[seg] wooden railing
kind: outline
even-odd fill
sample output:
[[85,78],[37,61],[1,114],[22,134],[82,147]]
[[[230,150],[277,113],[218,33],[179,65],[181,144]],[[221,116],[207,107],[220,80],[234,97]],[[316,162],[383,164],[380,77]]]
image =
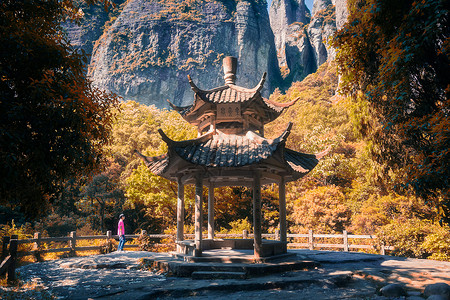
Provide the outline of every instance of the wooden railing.
[[[0,271],[0,276],[7,272],[8,274],[8,281],[15,280],[15,267],[17,258],[29,255],[33,255],[39,262],[41,259],[41,255],[46,253],[63,252],[68,252],[70,256],[75,256],[77,251],[89,251],[96,250],[100,251],[103,247],[105,253],[112,252],[112,239],[118,239],[118,235],[112,235],[112,231],[108,231],[106,235],[86,236],[77,236],[76,232],[71,232],[68,237],[41,237],[41,233],[35,233],[33,238],[19,240],[17,234],[10,237],[3,237]],[[287,246],[291,248],[307,248],[311,250],[327,248],[338,248],[348,252],[352,249],[376,249],[372,244],[359,244],[351,243],[350,240],[362,239],[367,240],[374,240],[377,236],[367,235],[356,235],[348,234],[346,230],[341,234],[316,234],[311,230],[306,234],[287,234],[288,241]],[[159,239],[164,238],[176,238],[172,235],[168,234],[148,234],[143,229],[140,235],[124,235],[127,240],[139,237],[145,235],[151,238]],[[215,234],[215,238],[253,238],[253,235],[244,230],[242,234]],[[81,240],[105,240],[105,245],[89,246],[77,246],[77,241]],[[42,249],[42,244],[51,242],[67,242],[69,247],[46,249]],[[262,238],[279,240],[279,230],[272,234],[262,234]],[[18,246],[23,244],[33,244],[33,249],[30,251],[18,251]],[[385,250],[394,250],[392,246],[380,246],[380,254],[385,255]],[[323,239],[342,239],[342,243],[324,243]],[[125,244],[124,249],[140,248],[138,244]],[[295,242],[288,242],[292,239],[305,239],[308,241],[303,243]],[[185,239],[194,238],[194,234],[185,234]]]

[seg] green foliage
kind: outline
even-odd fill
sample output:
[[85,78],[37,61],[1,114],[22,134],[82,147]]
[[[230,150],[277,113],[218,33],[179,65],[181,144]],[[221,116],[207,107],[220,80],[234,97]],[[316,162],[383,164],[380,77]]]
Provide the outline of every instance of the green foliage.
[[250,233],[253,232],[253,228],[252,223],[249,222],[248,217],[244,218],[246,219],[240,219],[230,222],[229,224],[231,228],[228,230],[222,230],[221,234],[222,233],[243,234],[241,233],[245,230]]
[[239,220],[250,219],[252,223],[252,209],[251,205],[252,201],[252,197],[251,190],[247,188],[233,187],[223,187],[215,189],[215,217],[218,230],[228,230],[232,229],[232,222]]
[[[196,137],[196,130],[182,119],[177,112],[160,111],[153,107],[148,107],[132,101],[122,103],[112,130],[112,143],[106,150],[118,161],[124,161],[124,169],[120,176],[120,182],[126,193],[124,208],[134,210],[134,219],[136,226],[149,232],[160,231],[168,226],[176,216],[176,209],[177,189],[176,184],[153,174],[145,167],[137,156],[133,155],[135,149],[147,155],[161,155],[167,151],[167,146],[162,140],[157,131],[160,127],[173,140],[183,140]],[[187,187],[186,192],[186,204],[191,206],[192,187]]]
[[30,223],[28,223],[18,226],[15,223],[13,219],[10,224],[6,224],[0,225],[0,240],[2,240],[4,236],[18,235],[19,240],[20,239],[24,239],[31,238],[33,237],[33,233],[32,228]]
[[[113,224],[117,217],[123,210],[123,205],[125,201],[125,197],[119,181],[122,170],[122,166],[115,162],[110,161],[105,171],[94,176],[84,187],[84,192],[81,194],[90,204],[91,211],[90,216],[98,214],[100,218],[100,229],[102,233],[105,233],[107,228],[112,228]],[[110,220],[108,227],[105,226],[105,217]]]
[[294,201],[294,210],[292,216],[296,224],[307,229],[312,229],[327,233],[332,232],[343,232],[350,223],[350,216],[351,212],[345,204],[345,197],[338,187],[334,186],[323,186],[306,192]]
[[335,7],[333,4],[329,4],[325,9],[318,11],[317,11],[313,17],[313,18],[321,20],[322,24],[322,29],[326,24],[331,25],[335,25],[336,16],[335,15]]
[[75,231],[77,228],[77,217],[74,213],[67,215],[62,215],[55,213],[50,213],[42,219],[34,224],[34,231],[39,232],[44,236],[58,237],[67,236],[71,231]]
[[[443,0],[420,1],[354,0],[349,2],[350,15],[346,24],[337,34],[333,44],[338,49],[337,60],[342,77],[342,90],[352,95],[355,100],[354,111],[360,132],[371,140],[370,150],[373,158],[381,163],[381,168],[384,177],[391,177],[394,181],[390,185],[396,185],[406,191],[413,189],[417,194],[440,207],[447,222],[450,222],[449,183],[450,173],[450,129],[448,117],[450,85],[449,77],[450,67],[448,8]],[[445,200],[438,202],[439,197]]]
[[145,165],[140,165],[131,175],[127,180],[126,197],[127,195],[127,204],[133,207],[137,203],[143,203],[146,211],[145,213],[147,218],[154,219],[154,222],[158,222],[162,226],[167,226],[170,222],[176,218],[177,187],[176,184],[162,177],[152,174]]
[[31,217],[35,217],[46,210],[50,201],[56,198],[63,182],[68,179],[88,174],[97,168],[102,155],[103,145],[108,142],[112,116],[110,108],[118,102],[115,96],[95,89],[84,73],[85,56],[73,50],[64,36],[60,24],[70,17],[74,17],[75,11],[72,1],[47,0],[13,1],[8,0],[0,3],[0,76],[0,111],[2,115],[0,123],[0,155],[3,165],[1,171],[0,202],[12,206],[18,206]]
[[[448,235],[443,232],[438,225],[434,225],[429,221],[416,218],[411,219],[397,220],[380,228],[380,229],[377,233],[377,237],[380,243],[386,245],[392,246],[396,249],[391,254],[398,256],[402,256],[418,258],[429,258],[433,253],[435,257],[439,257],[444,258],[449,250]],[[441,242],[441,245],[432,245],[430,244],[433,239]]]
[[[435,223],[439,212],[429,203],[413,195],[402,196],[395,193],[395,183],[402,179],[404,170],[389,170],[385,163],[374,160],[373,153],[374,142],[364,140],[368,133],[380,126],[372,115],[374,111],[363,94],[357,93],[352,100],[333,95],[338,86],[333,64],[323,64],[316,73],[309,75],[304,81],[296,83],[282,96],[278,91],[271,96],[272,100],[282,102],[291,101],[300,96],[301,100],[265,128],[274,137],[282,131],[287,122],[292,121],[294,125],[287,146],[298,151],[317,153],[331,145],[330,152],[320,162],[311,173],[299,182],[290,183],[287,188],[288,219],[291,231],[302,232],[312,229],[317,232],[339,232],[346,229],[353,233],[370,234],[379,234],[381,242],[399,249],[391,254],[446,259],[446,235]],[[431,241],[440,241],[434,249]]]
[[425,219],[432,220],[436,215],[436,211],[427,206],[423,201],[415,197],[407,197],[394,194],[390,194],[382,197],[371,195],[362,205],[358,213],[355,213],[352,220],[352,229],[356,232],[363,234],[373,234],[380,228],[390,224],[393,222],[401,223],[410,219]]
[[125,170],[121,177],[123,179],[129,176],[133,170],[141,163],[140,159],[133,154],[135,149],[147,155],[160,155],[166,152],[167,148],[166,144],[162,142],[161,137],[157,131],[160,127],[171,139],[180,140],[195,138],[197,133],[194,127],[184,121],[178,113],[174,111],[160,111],[153,106],[149,106],[141,105],[133,101],[128,101],[120,103],[120,108],[115,112],[116,119],[112,127],[111,138],[111,144],[105,147],[108,154],[113,157],[115,161],[122,162],[125,166]]
[[442,227],[437,227],[434,232],[427,236],[426,236],[424,241],[421,246],[423,248],[429,253],[432,254],[427,258],[435,260],[450,261],[450,229],[447,225]]

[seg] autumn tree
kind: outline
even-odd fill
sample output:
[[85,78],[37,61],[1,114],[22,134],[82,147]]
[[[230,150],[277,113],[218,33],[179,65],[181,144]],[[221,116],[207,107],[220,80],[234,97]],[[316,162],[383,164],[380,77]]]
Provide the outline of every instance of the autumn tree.
[[[118,163],[110,160],[105,171],[95,175],[89,183],[84,187],[84,191],[81,195],[87,198],[91,203],[91,207],[95,209],[89,213],[97,215],[100,217],[100,229],[103,234],[106,230],[105,221],[105,216],[111,220],[116,220],[122,211],[125,200],[124,192],[119,183],[119,179],[121,174],[122,168]],[[107,229],[112,229],[110,225]]]
[[381,227],[396,221],[399,223],[404,223],[407,221],[415,218],[432,220],[435,214],[434,210],[427,206],[423,202],[420,198],[401,196],[393,194],[381,197],[372,195],[368,200],[363,203],[359,212],[353,216],[351,229],[355,232],[363,234],[376,234]]
[[292,216],[295,223],[304,228],[317,230],[321,232],[343,232],[350,223],[351,210],[345,205],[345,196],[339,188],[335,186],[323,186],[308,191],[295,200],[295,204]]
[[449,118],[450,70],[448,3],[443,0],[396,0],[350,0],[348,23],[337,33],[333,44],[338,49],[337,60],[342,77],[342,90],[346,93],[353,95],[355,105],[353,110],[361,133],[372,141],[371,155],[384,167],[384,176],[397,176],[397,187],[402,187],[404,191],[411,189],[427,200],[433,200],[443,212],[447,222],[450,222],[450,191],[449,187],[450,169],[450,128]]
[[19,206],[30,216],[36,216],[46,208],[46,204],[56,198],[64,180],[89,173],[96,168],[101,160],[102,146],[108,142],[110,125],[112,116],[109,108],[117,103],[116,96],[98,91],[84,75],[84,64],[86,57],[73,49],[64,35],[60,24],[68,18],[76,17],[77,10],[72,1],[66,0],[28,0],[24,1],[6,0],[0,2],[0,113],[0,158],[2,162],[0,192],[0,203],[15,207]]
[[[184,121],[176,111],[159,110],[152,106],[146,106],[133,101],[122,102],[116,113],[116,119],[113,124],[111,137],[113,142],[105,147],[107,154],[115,160],[124,162],[124,169],[120,177],[120,183],[127,196],[124,209],[132,213],[136,227],[153,232],[158,232],[170,225],[176,216],[176,210],[177,188],[175,183],[151,173],[134,152],[135,149],[149,156],[164,154],[167,150],[167,146],[162,140],[157,130],[161,128],[169,137],[175,140],[182,140],[194,138],[197,133],[194,127]],[[193,189],[188,187],[186,191],[186,205],[193,203],[188,199],[193,199]],[[187,208],[187,218],[190,212]]]

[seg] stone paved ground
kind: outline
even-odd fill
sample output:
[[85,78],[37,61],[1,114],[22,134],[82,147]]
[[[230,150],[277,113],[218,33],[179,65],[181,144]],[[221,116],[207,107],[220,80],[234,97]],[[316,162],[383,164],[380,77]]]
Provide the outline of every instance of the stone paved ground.
[[354,253],[320,251],[296,250],[297,257],[318,262],[320,266],[312,270],[294,271],[242,280],[233,279],[221,280],[195,280],[188,278],[167,277],[163,274],[139,268],[139,259],[145,257],[166,256],[162,254],[146,252],[117,252],[104,255],[70,258],[27,265],[18,269],[20,279],[24,282],[41,288],[43,292],[31,292],[13,293],[4,287],[0,291],[0,297],[15,299],[25,298],[40,299],[51,296],[60,299],[169,299],[177,298],[190,299],[259,299],[263,298],[278,299],[392,299],[377,295],[380,288],[390,283],[400,283],[408,292],[408,299],[426,299],[421,294],[426,285],[438,282],[450,283],[450,263],[433,261]]

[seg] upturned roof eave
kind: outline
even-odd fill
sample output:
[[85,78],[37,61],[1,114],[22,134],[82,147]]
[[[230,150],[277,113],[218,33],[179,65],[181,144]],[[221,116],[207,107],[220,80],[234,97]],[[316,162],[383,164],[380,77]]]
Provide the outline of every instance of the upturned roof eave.
[[[281,160],[274,155],[252,164],[249,164],[237,167],[213,167],[198,165],[185,160],[174,151],[170,151],[169,153],[163,156],[157,156],[161,161],[156,160],[157,157],[152,157],[152,163],[147,165],[152,173],[172,181],[176,181],[178,177],[184,176],[189,179],[197,172],[201,172],[207,176],[210,179],[215,177],[215,173],[221,175],[218,177],[224,177],[223,171],[233,171],[229,177],[234,177],[235,172],[232,170],[246,170],[250,171],[254,169],[261,170],[265,170],[271,174],[284,177],[286,182],[295,181],[305,176],[317,165],[318,161],[312,165],[308,169],[296,167],[292,165],[284,159]],[[276,180],[266,179],[267,183],[276,182]],[[297,152],[293,150],[285,148],[284,150],[288,152]],[[235,181],[235,185],[237,186],[241,185],[239,181]],[[249,178],[252,176],[249,172]],[[167,161],[167,164],[162,164]],[[159,164],[163,167],[158,167]]]
[[[195,93],[193,102],[191,105],[183,106],[177,106],[168,100],[170,106],[179,113],[187,121],[192,124],[196,124],[199,117],[199,111],[207,104],[215,105],[225,103],[240,103],[247,107],[254,106],[256,101],[258,107],[260,107],[266,114],[262,116],[264,125],[271,122],[277,118],[283,111],[296,103],[301,98],[299,97],[292,101],[285,103],[279,103],[262,97],[260,93],[265,83],[267,73],[264,73],[259,83],[254,88],[249,89],[232,84],[227,84],[223,86],[208,90],[200,89],[188,74],[188,78],[191,88]],[[228,99],[224,100],[221,96],[212,98],[208,95],[226,90],[231,89],[239,93],[246,93],[245,97],[239,97],[239,100],[234,99],[232,100]]]
[[[180,174],[201,171],[205,173],[212,174],[218,170],[242,170],[250,168],[257,168],[270,170],[273,173],[285,177],[286,181],[293,181],[302,177],[311,171],[317,164],[320,158],[325,154],[327,150],[318,154],[306,154],[285,148],[286,141],[290,133],[293,123],[289,123],[285,131],[278,137],[272,140],[265,139],[251,132],[249,139],[256,141],[260,144],[265,142],[269,144],[269,147],[274,147],[269,155],[252,160],[248,160],[246,164],[224,165],[211,165],[192,162],[179,154],[177,148],[187,147],[208,142],[214,135],[213,131],[198,138],[184,141],[174,141],[167,137],[161,129],[160,132],[162,138],[168,145],[169,149],[168,153],[159,156],[151,157],[147,157],[136,151],[147,166],[154,174],[162,176],[170,180],[175,180]],[[194,150],[191,150],[190,155],[194,156]],[[233,155],[238,155],[235,151]]]

